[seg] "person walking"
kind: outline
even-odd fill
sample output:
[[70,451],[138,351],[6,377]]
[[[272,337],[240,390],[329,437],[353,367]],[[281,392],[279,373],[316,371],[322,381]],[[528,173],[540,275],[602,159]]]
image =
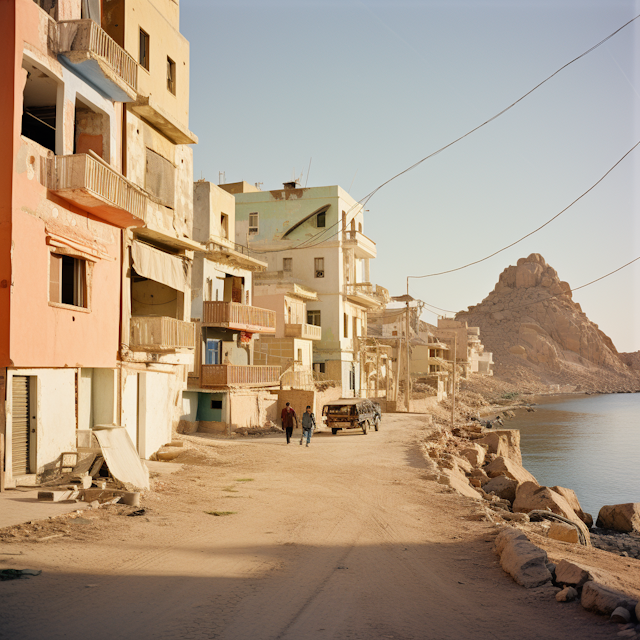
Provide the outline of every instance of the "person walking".
[[305,411],[302,417],[302,435],[300,441],[301,446],[305,437],[307,442],[306,444],[307,448],[309,446],[311,437],[313,432],[316,428],[315,416],[311,411],[311,407],[307,406]]
[[289,444],[293,432],[294,426],[294,420],[296,428],[298,425],[297,416],[293,408],[291,407],[289,402],[286,402],[286,406],[282,409],[281,416],[282,429],[285,431],[286,435],[287,444]]

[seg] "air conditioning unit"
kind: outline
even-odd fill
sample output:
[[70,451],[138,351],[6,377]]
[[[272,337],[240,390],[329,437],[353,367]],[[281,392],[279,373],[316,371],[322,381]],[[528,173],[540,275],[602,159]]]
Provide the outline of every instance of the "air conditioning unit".
[[316,278],[324,278],[324,271],[322,270],[316,270],[315,275]]

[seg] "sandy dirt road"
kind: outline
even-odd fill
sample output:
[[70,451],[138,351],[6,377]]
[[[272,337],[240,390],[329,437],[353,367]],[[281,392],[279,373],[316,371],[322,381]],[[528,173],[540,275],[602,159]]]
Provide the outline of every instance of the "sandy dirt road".
[[[425,464],[416,444],[426,429],[423,417],[390,415],[377,433],[316,434],[310,447],[284,443],[284,437],[234,441],[188,438],[198,444],[183,453],[184,469],[160,480],[144,501],[148,511],[145,517],[127,517],[113,508],[83,513],[79,522],[67,519],[57,526],[66,536],[38,543],[19,536],[0,547],[0,567],[43,569],[38,578],[0,583],[0,639],[126,639],[130,638],[255,640],[502,639],[614,638],[618,628],[575,604],[558,605],[549,593],[519,588],[499,567],[493,550],[494,524],[464,520],[470,509],[466,500],[423,478]],[[235,511],[229,516],[212,516],[205,511]]]

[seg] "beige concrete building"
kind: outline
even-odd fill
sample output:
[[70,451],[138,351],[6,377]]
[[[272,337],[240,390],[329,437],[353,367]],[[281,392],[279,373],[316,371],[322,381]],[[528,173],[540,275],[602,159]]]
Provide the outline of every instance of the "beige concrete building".
[[256,363],[265,365],[275,364],[282,367],[281,388],[314,389],[313,358],[313,345],[321,339],[322,328],[307,322],[307,303],[319,300],[316,292],[302,285],[294,283],[283,283],[265,276],[273,276],[268,272],[257,276],[254,282],[254,301],[258,306],[273,310],[276,314],[276,335],[261,335],[255,340],[254,355]]
[[274,336],[276,329],[276,311],[254,305],[253,278],[268,266],[248,253],[247,248],[235,244],[232,239],[235,233],[235,198],[211,182],[199,181],[193,185],[194,217],[194,238],[206,248],[205,252],[196,254],[192,274],[191,316],[197,327],[195,359],[188,376],[188,391],[183,394],[182,420],[203,431],[230,433],[232,428],[262,426],[267,418],[267,409],[278,400],[267,390],[280,388],[281,361],[265,363],[255,354],[256,337]]
[[345,397],[360,396],[365,385],[361,365],[360,340],[367,335],[367,312],[383,307],[389,299],[387,290],[370,282],[370,261],[376,257],[376,244],[364,234],[364,213],[360,204],[339,186],[301,188],[295,183],[286,183],[282,189],[264,192],[246,183],[220,185],[236,197],[236,242],[258,253],[268,265],[268,273],[277,281],[302,285],[317,292],[317,300],[307,300],[307,324],[321,327],[321,338],[313,345],[313,369],[319,376],[338,382]]

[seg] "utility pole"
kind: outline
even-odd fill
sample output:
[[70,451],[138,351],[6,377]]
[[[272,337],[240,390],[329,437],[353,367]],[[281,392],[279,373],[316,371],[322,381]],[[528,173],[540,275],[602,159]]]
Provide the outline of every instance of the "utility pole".
[[[408,413],[410,410],[411,383],[410,376],[410,344],[409,340],[410,320],[409,314],[410,312],[409,301],[407,298],[406,305],[405,341],[405,351],[406,355],[405,362],[405,377],[406,381],[405,394],[405,408]],[[407,281],[407,290],[408,288],[408,279]]]
[[454,338],[453,361],[453,377],[452,394],[451,417],[451,428],[454,429],[455,398],[456,388],[456,377],[457,345],[457,337],[454,332]]

